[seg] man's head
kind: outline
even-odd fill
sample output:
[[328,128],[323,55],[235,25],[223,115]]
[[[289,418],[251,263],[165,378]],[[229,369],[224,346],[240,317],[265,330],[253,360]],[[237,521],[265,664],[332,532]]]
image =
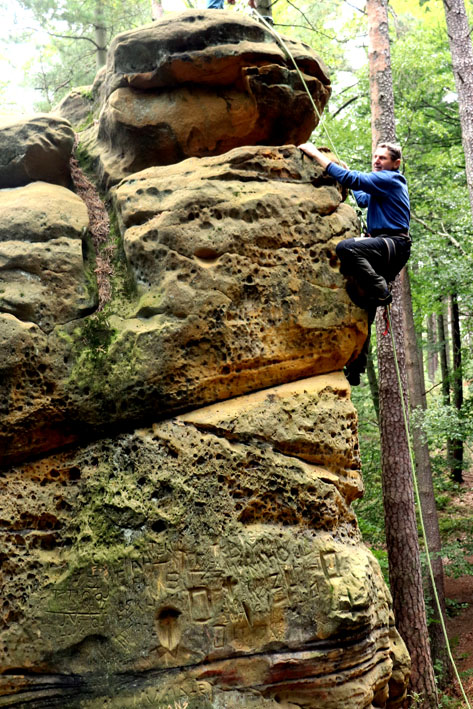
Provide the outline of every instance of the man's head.
[[402,155],[401,147],[398,145],[393,143],[383,142],[378,145],[374,153],[372,163],[373,171],[390,170],[397,170],[400,166]]

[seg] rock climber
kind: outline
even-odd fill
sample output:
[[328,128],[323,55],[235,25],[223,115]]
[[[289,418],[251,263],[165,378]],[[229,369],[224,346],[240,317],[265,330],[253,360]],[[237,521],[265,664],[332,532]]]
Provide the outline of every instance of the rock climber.
[[399,171],[402,155],[400,146],[392,143],[382,142],[375,150],[372,161],[373,172],[367,173],[350,171],[345,164],[339,165],[309,142],[298,146],[303,152],[318,162],[341,185],[352,189],[358,206],[367,208],[367,233],[363,236],[342,240],[335,249],[340,261],[340,272],[347,277],[347,292],[354,303],[367,310],[369,330],[363,350],[357,358],[347,365],[345,373],[350,383],[356,385],[360,383],[360,376],[366,369],[371,324],[374,319],[377,307],[391,304],[392,296],[388,286],[405,265],[410,255],[411,241],[409,233],[410,209],[407,181]]
[[[224,4],[225,0],[207,0],[206,5],[206,9],[224,9]],[[249,0],[248,3],[249,7],[255,8],[255,0]],[[233,5],[235,4],[235,0],[227,0],[228,4]]]

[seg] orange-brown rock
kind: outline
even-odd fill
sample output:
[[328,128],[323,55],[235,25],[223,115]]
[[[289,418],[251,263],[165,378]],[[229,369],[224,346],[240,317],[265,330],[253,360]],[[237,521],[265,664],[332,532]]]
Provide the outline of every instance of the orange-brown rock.
[[[356,414],[342,367],[360,351],[366,334],[366,315],[349,301],[334,249],[341,238],[358,234],[359,222],[336,183],[295,147],[263,144],[305,140],[316,120],[297,73],[270,33],[254,21],[225,11],[189,12],[115,38],[108,62],[86,98],[93,111],[102,97],[99,143],[93,126],[86,141],[108,185],[126,176],[109,195],[111,231],[91,187],[73,173],[87,201],[97,249],[95,262],[90,250],[85,205],[70,190],[40,182],[0,194],[0,453],[0,539],[0,706],[81,709],[320,709],[397,709],[404,701],[410,661],[393,623],[390,595],[376,560],[362,542],[352,504],[362,493]],[[307,46],[289,45],[320,110],[327,99],[330,87],[322,65]],[[75,96],[60,108],[77,121],[85,104]],[[44,124],[44,170],[57,165]],[[96,306],[96,274],[104,309],[86,312]]]
[[[347,297],[335,254],[337,240],[357,230],[354,211],[342,203],[342,196],[335,183],[296,148],[238,148],[227,155],[181,163],[138,173],[118,187],[114,197],[123,231],[124,245],[133,286],[125,293],[116,289],[116,296],[104,316],[87,316],[55,328],[44,342],[43,356],[35,340],[25,347],[23,364],[3,360],[2,397],[7,410],[0,440],[4,453],[13,459],[25,454],[24,441],[28,436],[30,453],[48,450],[62,438],[66,442],[92,428],[139,420],[157,411],[164,413],[204,404],[320,373],[340,370],[364,343],[366,319]],[[21,399],[23,408],[13,414],[11,404]],[[8,328],[2,328],[4,346],[8,352]],[[36,372],[29,373],[30,356]]]
[[272,34],[256,21],[236,12],[188,11],[117,36],[111,44],[102,92],[103,106],[100,116],[97,145],[88,145],[91,152],[99,156],[99,171],[106,183],[113,183],[125,176],[153,165],[164,165],[180,161],[188,157],[221,154],[237,146],[258,144],[277,145],[302,142],[308,139],[330,95],[330,83],[323,63],[307,45],[285,40],[303,76],[317,107],[315,111],[294,65]]
[[[93,709],[176,705],[215,708],[302,706],[308,709],[357,709],[400,706],[408,669],[404,647],[392,624],[389,594],[373,555],[362,545],[350,501],[361,493],[354,410],[345,376],[337,372],[254,394],[94,443],[11,470],[0,480],[0,493],[9,497],[2,514],[4,573],[3,629],[0,634],[0,694],[14,695],[12,706],[32,698],[38,708],[56,705]],[[392,684],[393,664],[397,685]]]

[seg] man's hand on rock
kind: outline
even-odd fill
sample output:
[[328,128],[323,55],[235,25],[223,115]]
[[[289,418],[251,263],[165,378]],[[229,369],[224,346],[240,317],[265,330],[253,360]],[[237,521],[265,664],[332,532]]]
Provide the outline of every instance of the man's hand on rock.
[[327,157],[327,155],[323,153],[319,150],[310,142],[306,142],[298,146],[300,150],[301,150],[310,157],[314,159],[325,169],[331,161],[331,159]]

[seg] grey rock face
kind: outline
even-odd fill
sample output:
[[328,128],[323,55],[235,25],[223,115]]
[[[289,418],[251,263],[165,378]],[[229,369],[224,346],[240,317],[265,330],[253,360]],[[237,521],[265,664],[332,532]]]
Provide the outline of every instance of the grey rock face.
[[69,123],[61,117],[48,114],[40,114],[25,118],[4,118],[0,123],[0,188],[22,186],[36,180],[67,186],[70,181],[69,161],[74,141],[74,133]]

